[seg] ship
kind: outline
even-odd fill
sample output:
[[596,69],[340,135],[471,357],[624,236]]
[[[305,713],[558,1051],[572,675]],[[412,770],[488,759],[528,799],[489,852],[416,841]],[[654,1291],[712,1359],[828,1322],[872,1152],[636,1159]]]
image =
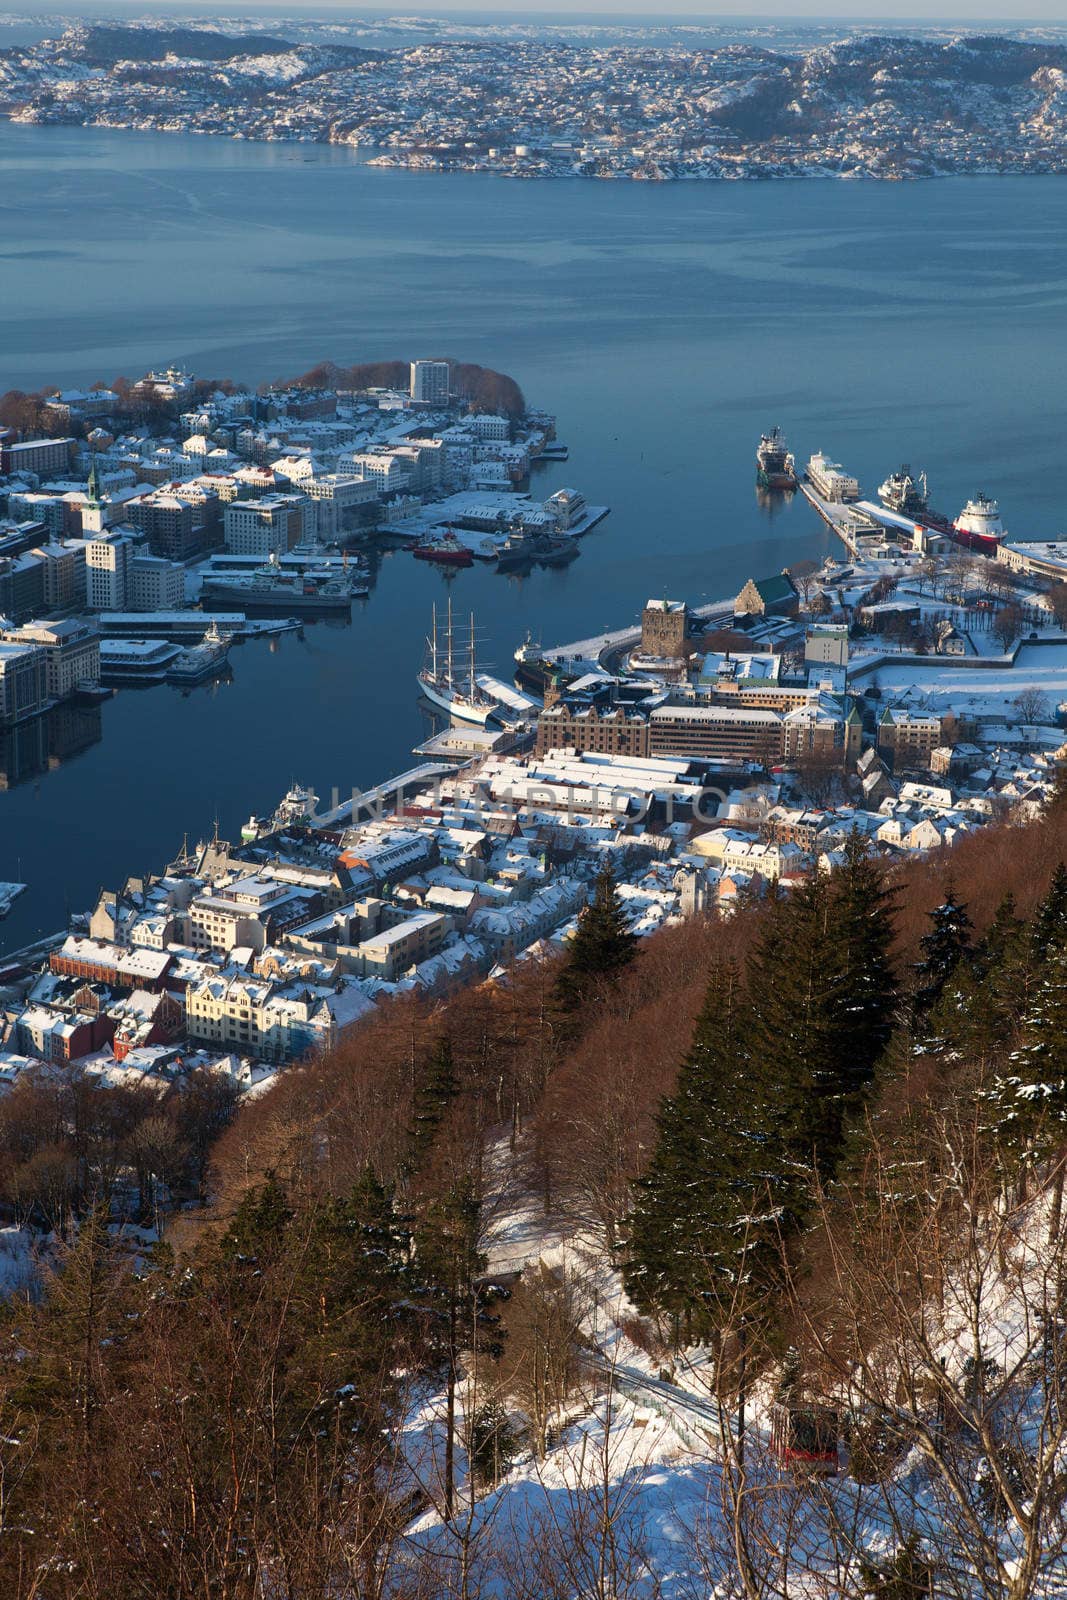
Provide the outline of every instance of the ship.
[[757,483],[760,487],[776,489],[796,489],[797,481],[794,457],[787,449],[784,435],[776,425],[769,434],[765,433],[761,437],[756,456]]
[[167,682],[183,686],[196,684],[214,674],[220,673],[226,666],[230,643],[213,621],[209,626],[200,643],[185,650],[168,667],[165,674]]
[[[283,574],[320,581],[333,580],[347,585],[354,597],[366,597],[369,593],[369,569],[360,558],[350,559],[346,551],[333,552],[315,540],[302,542],[276,556],[271,563]],[[209,557],[203,568],[204,579],[249,578],[263,567],[262,557],[220,552]]]
[[206,603],[238,604],[246,610],[261,609],[316,612],[351,610],[352,590],[347,579],[319,573],[314,569],[294,573],[283,570],[273,556],[268,562],[248,574],[220,572],[206,572],[202,586],[202,600]]
[[247,844],[290,827],[308,827],[315,821],[319,796],[311,789],[293,782],[273,813],[268,817],[252,814],[241,830],[242,841]]
[[928,491],[926,475],[923,471],[913,476],[910,466],[905,463],[882,483],[878,490],[879,499],[888,510],[920,520],[924,518],[928,510]]
[[555,535],[520,524],[511,530],[498,552],[497,570],[501,572],[520,570],[534,564],[556,567],[567,564],[579,554],[578,542],[571,536]]
[[959,543],[986,554],[993,554],[1005,538],[1005,531],[1003,527],[997,501],[980,492],[967,502],[953,524],[953,531]]
[[821,452],[817,452],[809,459],[806,470],[807,479],[817,495],[828,502],[843,503],[860,499],[860,487],[857,479],[846,472],[845,468],[831,460]]
[[413,548],[413,553],[416,559],[439,564],[460,567],[472,566],[474,558],[470,549],[459,541],[450,528],[440,539],[423,541]]
[[433,608],[431,634],[427,640],[427,658],[418,675],[418,683],[423,696],[437,707],[447,713],[452,721],[484,726],[498,709],[498,704],[486,694],[479,684],[475,655],[474,618],[471,614],[466,659],[458,670],[455,650],[452,605],[449,599],[443,640],[439,640],[436,604]]

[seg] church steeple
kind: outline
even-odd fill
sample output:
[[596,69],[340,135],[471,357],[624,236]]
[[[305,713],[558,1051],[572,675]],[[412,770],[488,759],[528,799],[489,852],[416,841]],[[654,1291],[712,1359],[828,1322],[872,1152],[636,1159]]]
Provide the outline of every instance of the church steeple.
[[95,509],[100,506],[99,487],[95,452],[92,452],[88,478],[88,504]]

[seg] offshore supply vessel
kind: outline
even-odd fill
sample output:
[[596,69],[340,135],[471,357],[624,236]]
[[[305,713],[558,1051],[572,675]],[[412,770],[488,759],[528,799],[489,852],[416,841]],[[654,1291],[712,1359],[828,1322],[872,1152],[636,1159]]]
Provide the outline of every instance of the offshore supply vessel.
[[796,489],[797,481],[794,457],[787,449],[785,437],[776,425],[769,433],[762,434],[756,455],[757,483],[760,487],[776,489]]

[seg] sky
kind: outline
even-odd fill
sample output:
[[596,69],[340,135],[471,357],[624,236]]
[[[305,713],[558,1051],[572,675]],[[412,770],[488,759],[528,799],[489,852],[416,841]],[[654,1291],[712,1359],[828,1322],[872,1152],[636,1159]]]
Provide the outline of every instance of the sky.
[[[423,16],[436,15],[494,17],[512,20],[579,20],[610,17],[662,25],[685,17],[720,22],[749,17],[771,23],[777,16],[794,24],[799,19],[830,20],[873,30],[881,20],[898,26],[911,20],[924,25],[941,22],[957,25],[974,20],[987,32],[999,26],[1015,31],[1031,23],[1067,24],[1067,0],[1024,0],[1022,16],[1005,9],[1004,0],[932,0],[925,6],[918,0],[821,0],[776,0],[772,10],[758,0],[732,0],[720,9],[703,0],[670,0],[669,10],[614,3],[610,0],[553,0],[533,8],[511,0],[431,0],[426,5],[403,0],[394,5],[353,5],[343,0],[296,0],[284,5],[276,0],[225,0],[214,16],[253,14],[300,17],[307,20],[320,16],[384,17],[390,15]],[[12,8],[24,15],[49,14],[115,16],[210,15],[207,7],[192,0],[80,0],[29,0]]]

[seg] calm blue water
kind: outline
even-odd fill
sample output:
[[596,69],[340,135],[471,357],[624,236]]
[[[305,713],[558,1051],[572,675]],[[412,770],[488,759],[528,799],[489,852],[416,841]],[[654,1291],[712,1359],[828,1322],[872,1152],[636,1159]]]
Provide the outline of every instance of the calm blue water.
[[[546,490],[568,480],[615,510],[568,571],[509,581],[481,568],[457,576],[451,594],[476,613],[498,670],[527,628],[555,643],[626,622],[651,593],[712,599],[826,546],[823,531],[802,502],[770,516],[755,504],[752,453],[761,428],[780,422],[801,459],[825,447],[874,485],[903,458],[929,469],[936,504],[952,513],[979,487],[997,494],[1013,533],[1062,534],[1062,455],[1067,405],[1061,367],[1067,323],[1067,179],[960,179],[920,185],[526,183],[484,176],[426,176],[369,169],[346,151],[0,125],[0,388],[109,379],[174,359],[200,373],[259,381],[297,373],[316,362],[444,352],[512,372],[530,399],[555,411],[572,459],[535,480]],[[125,691],[102,708],[100,741],[0,795],[0,879],[20,876],[33,886],[0,930],[6,948],[51,929],[126,872],[152,869],[219,817],[224,834],[274,802],[291,778],[345,791],[403,768],[424,728],[413,683],[432,600],[446,592],[442,576],[399,554],[383,561],[374,593],[347,628],[310,627],[303,638],[235,650],[233,681],[212,692]],[[55,752],[86,742],[84,730],[63,729]]]

